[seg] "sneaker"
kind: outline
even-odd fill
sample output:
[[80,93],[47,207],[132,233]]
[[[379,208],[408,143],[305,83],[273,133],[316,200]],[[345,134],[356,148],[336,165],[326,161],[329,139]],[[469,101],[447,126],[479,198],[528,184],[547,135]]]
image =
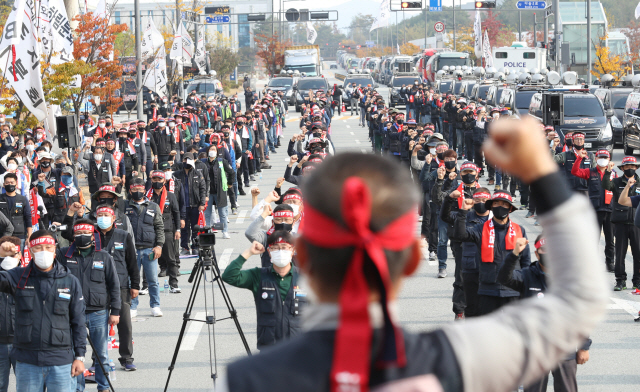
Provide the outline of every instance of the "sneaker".
[[[265,157],[265,160],[270,160],[270,158],[267,154]],[[270,166],[269,167],[270,169]]]
[[440,278],[445,278],[447,275],[446,269],[439,269],[439,271],[437,277]]
[[137,309],[131,309],[130,312],[130,317],[133,318],[137,317]]
[[167,274],[166,270],[163,269],[162,268],[158,274],[158,277],[166,277],[167,275]]
[[534,213],[530,211],[526,214],[525,218],[530,218],[534,216]]
[[164,315],[159,307],[155,307],[151,309],[151,315],[154,317],[161,317]]
[[432,251],[432,252],[429,253],[429,260],[434,261],[435,261],[437,256],[436,253]]
[[188,255],[190,255],[190,251],[188,249],[184,248],[183,247],[180,253],[181,256]]
[[140,290],[139,291],[139,295],[148,295],[149,292],[148,287],[144,287]]
[[618,281],[614,287],[614,291],[621,291],[626,290],[626,282],[620,281]]
[[606,266],[607,272],[612,273],[616,272],[615,271],[614,264],[612,263],[606,263]]
[[180,288],[176,286],[177,287],[171,287],[170,289],[170,293],[181,293],[181,289]]
[[231,238],[229,233],[227,232],[223,232],[223,238],[225,239],[229,239]]
[[250,175],[250,181],[256,181],[256,179],[254,175]]
[[[640,295],[640,289],[637,288],[630,294],[635,295]],[[639,314],[640,316],[640,311]]]
[[522,204],[519,209],[522,210],[527,210],[528,208],[528,206],[524,204]]
[[454,321],[460,321],[465,319],[465,317],[464,313],[459,313],[455,315]]
[[[241,187],[238,192],[238,194],[243,196],[247,194],[246,193]],[[248,187],[248,185],[245,185],[245,187]]]
[[488,185],[493,185],[495,184],[495,180],[493,179],[489,179],[488,181]]
[[237,215],[238,213],[238,211],[236,207],[232,207],[232,215]]
[[534,222],[534,226],[540,226],[540,224],[537,220]]
[[262,169],[271,169],[271,165],[269,165],[265,162],[266,163],[262,163],[260,167]]
[[632,290],[636,290],[640,288],[640,283],[636,282],[632,282]]
[[126,371],[136,371],[137,369],[137,367],[132,363],[126,363],[121,365],[121,368]]

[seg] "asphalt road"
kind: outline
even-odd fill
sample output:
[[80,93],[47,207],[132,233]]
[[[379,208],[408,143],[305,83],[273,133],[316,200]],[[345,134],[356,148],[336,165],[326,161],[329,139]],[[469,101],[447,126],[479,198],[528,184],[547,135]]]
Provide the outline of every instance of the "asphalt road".
[[[216,283],[200,285],[191,317],[203,320],[206,315],[212,315],[220,321],[208,326],[200,322],[192,322],[188,324],[169,387],[170,391],[208,391],[213,389],[212,374],[222,374],[227,363],[247,355],[233,320],[220,320],[230,316]],[[592,335],[593,342],[590,361],[578,369],[578,384],[581,391],[618,391],[637,388],[640,383],[640,365],[636,358],[640,345],[639,331],[640,323],[634,323],[633,318],[640,309],[640,299],[627,292],[610,293],[609,311],[605,319]],[[157,391],[164,388],[188,299],[193,287],[184,275],[180,279],[181,294],[161,294],[161,306],[164,316],[160,318],[150,318],[149,297],[142,295],[137,316],[133,321],[134,356],[138,371],[132,372],[116,371],[115,390],[135,392]],[[448,271],[449,277],[437,280],[437,262],[423,261],[417,273],[405,282],[398,302],[401,320],[405,327],[413,331],[431,330],[453,321],[451,301],[454,265],[452,255],[449,250]],[[250,223],[251,198],[240,197],[238,215],[229,215],[231,239],[217,238],[215,251],[221,271],[250,244],[243,234]],[[357,125],[357,117],[337,115],[332,122],[332,138],[338,152],[351,151],[369,153],[371,149],[367,130]],[[252,351],[256,353],[256,320],[254,302],[250,291],[227,287],[233,305],[237,311],[239,323]],[[272,169],[263,171],[262,177],[251,184],[259,187],[263,196],[274,187],[277,178],[283,175],[288,158],[286,154],[287,139],[297,132],[297,112],[289,112],[283,145],[271,158]],[[512,215],[515,221],[524,226],[531,241],[540,231],[532,219],[524,219],[525,211],[517,211]],[[190,273],[194,259],[182,259],[181,270]],[[257,267],[261,263],[257,256],[245,262],[245,268]],[[109,355],[117,364],[118,350],[110,350]],[[614,160],[619,162],[623,155],[618,148],[614,154]],[[388,88],[380,87],[381,95],[388,98]],[[627,272],[632,268],[630,254],[627,258]],[[94,384],[87,384],[88,391],[96,388]],[[614,284],[614,276],[610,274],[611,288]],[[210,358],[217,359],[211,366]],[[164,278],[160,278],[160,287],[164,282]],[[554,390],[551,381],[549,390]],[[480,184],[486,184],[485,177]]]

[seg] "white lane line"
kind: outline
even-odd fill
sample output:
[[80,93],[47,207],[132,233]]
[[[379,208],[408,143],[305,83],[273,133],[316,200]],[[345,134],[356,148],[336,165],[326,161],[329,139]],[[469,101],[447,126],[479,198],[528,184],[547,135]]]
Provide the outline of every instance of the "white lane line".
[[236,220],[236,224],[242,224],[244,221],[248,213],[248,210],[240,210],[238,216]]
[[354,132],[350,132],[351,135],[354,135]]
[[358,140],[355,140],[356,144],[360,144],[362,143]]
[[286,162],[289,162],[290,161],[290,157],[286,157],[288,158],[284,158],[285,163]]
[[222,271],[229,265],[231,256],[233,251],[233,248],[225,248],[218,262],[219,269]]
[[[194,350],[198,338],[201,331],[205,324],[204,322],[196,321],[192,321],[183,339],[180,349],[180,351],[190,351]],[[198,312],[193,319],[204,320],[206,316],[206,312]]]
[[610,297],[611,300],[621,309],[625,311],[631,315],[635,317],[637,317],[639,313],[638,312],[640,308],[640,302],[625,300],[619,299],[614,297]]
[[347,128],[350,128],[350,125],[346,125]]
[[342,121],[346,123],[348,121],[344,120]]

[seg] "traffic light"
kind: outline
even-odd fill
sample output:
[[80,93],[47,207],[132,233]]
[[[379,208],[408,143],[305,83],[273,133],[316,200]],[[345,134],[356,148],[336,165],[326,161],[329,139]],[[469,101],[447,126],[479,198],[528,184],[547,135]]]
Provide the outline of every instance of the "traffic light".
[[549,56],[550,60],[555,61],[556,57],[556,39],[555,37],[550,40],[549,45],[548,52],[549,50]]
[[494,0],[492,1],[476,1],[475,4],[475,9],[492,9],[496,8],[496,1]]
[[421,9],[422,7],[422,2],[420,1],[414,1],[412,2],[402,2],[401,4],[401,8],[404,9]]

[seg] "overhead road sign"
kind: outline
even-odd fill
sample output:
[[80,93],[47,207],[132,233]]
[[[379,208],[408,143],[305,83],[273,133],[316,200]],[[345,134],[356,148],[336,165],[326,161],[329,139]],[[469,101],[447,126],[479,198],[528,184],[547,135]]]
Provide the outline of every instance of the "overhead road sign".
[[212,16],[206,16],[205,21],[208,24],[230,23],[230,16],[228,15],[214,15]]
[[432,12],[442,12],[442,0],[430,0],[429,7],[429,11]]
[[543,10],[543,9],[547,8],[547,4],[546,1],[518,1],[515,6],[519,9]]
[[230,13],[230,6],[213,6],[209,7],[205,7],[205,14],[209,15],[220,14],[226,14]]

